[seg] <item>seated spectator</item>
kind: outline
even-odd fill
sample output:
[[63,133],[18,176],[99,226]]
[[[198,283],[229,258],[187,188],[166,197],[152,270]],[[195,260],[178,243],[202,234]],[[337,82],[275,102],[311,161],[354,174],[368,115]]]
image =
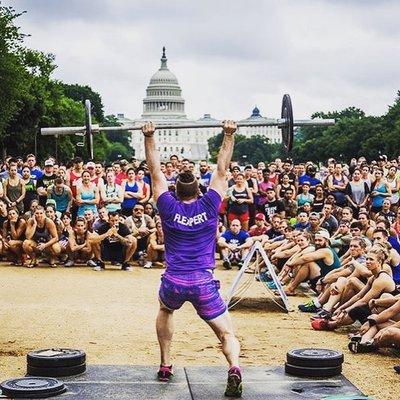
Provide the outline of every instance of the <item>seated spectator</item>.
[[265,237],[265,233],[267,232],[268,228],[266,224],[265,215],[262,213],[257,213],[255,216],[255,225],[254,225],[250,228],[248,234],[252,237],[253,241],[259,241],[263,242],[263,240]]
[[240,269],[242,265],[244,260],[244,259],[248,253],[253,241],[250,236],[247,232],[241,229],[241,224],[238,219],[234,219],[230,224],[230,229],[228,229],[219,237],[218,243],[223,259],[223,265],[225,269],[231,269],[232,262],[237,262]]
[[381,212],[380,210],[376,215],[375,221],[378,217],[383,217],[387,219],[391,225],[392,224],[393,224],[396,218],[396,214],[391,210],[391,206],[392,206],[390,199],[387,198],[383,200]]
[[145,265],[144,263],[144,268],[148,268],[152,267],[153,263],[158,262],[164,262],[164,254],[165,250],[164,237],[162,228],[161,221],[156,221],[156,231],[152,233],[149,238],[149,243],[147,247],[147,261]]
[[0,199],[0,228],[2,228],[4,224],[4,223],[8,218],[7,206],[6,202],[2,199]]
[[352,324],[357,320],[363,324],[367,321],[368,317],[372,314],[369,304],[370,300],[379,298],[384,293],[391,293],[395,292],[395,284],[392,278],[383,268],[387,253],[381,246],[374,246],[367,254],[365,264],[372,274],[363,290],[355,295],[348,301],[336,309],[331,319],[315,319],[312,323],[312,327],[317,330],[333,330],[339,327]]
[[12,265],[23,265],[24,259],[22,251],[22,245],[25,235],[26,225],[26,221],[20,217],[18,209],[15,207],[13,207],[8,210],[8,219],[4,222],[2,230],[2,240],[0,240],[0,254],[5,256],[11,260]]
[[337,230],[338,226],[338,222],[336,218],[332,213],[333,209],[332,205],[328,203],[324,205],[320,221],[320,227],[327,230],[331,236]]
[[155,209],[152,203],[148,202],[144,204],[144,213],[149,216],[153,219],[155,218],[157,214]]
[[68,253],[68,260],[65,266],[68,267],[72,267],[76,263],[87,263],[88,266],[97,268],[97,264],[92,260],[93,256],[92,244],[91,240],[93,235],[88,231],[87,227],[87,223],[86,219],[82,217],[77,217],[74,228],[70,232],[69,230],[67,251]]
[[47,195],[48,199],[51,199],[55,201],[55,209],[60,215],[66,212],[69,212],[71,207],[73,198],[71,189],[65,184],[63,182],[62,178],[58,177],[54,180],[54,184],[49,186],[47,189]]
[[58,235],[60,236],[63,230],[63,226],[62,222],[58,217],[55,210],[54,205],[46,205],[45,212],[46,217],[53,221],[56,227]]
[[291,296],[295,295],[295,290],[300,283],[305,281],[309,281],[311,288],[318,293],[321,288],[317,287],[321,278],[322,278],[330,271],[340,267],[340,261],[336,253],[329,245],[330,235],[326,230],[321,230],[315,234],[315,251],[306,254],[287,261],[286,266],[293,267],[299,266],[296,275],[285,291],[287,295]]
[[38,262],[37,257],[41,252],[47,253],[50,257],[50,266],[55,267],[57,266],[56,262],[61,250],[58,240],[58,235],[56,226],[53,221],[46,217],[44,208],[42,206],[38,206],[35,211],[33,217],[28,220],[25,235],[26,238],[23,243],[23,251],[30,257],[30,261],[26,266],[30,268],[37,266]]
[[367,238],[372,239],[374,228],[367,212],[360,211],[359,213],[358,220],[361,224],[361,231],[362,235],[366,236]]
[[309,217],[307,213],[303,211],[304,212],[299,212],[299,214],[297,216],[297,221],[294,227],[297,230],[307,230],[310,226]]
[[350,222],[347,220],[341,220],[339,224],[338,230],[332,235],[330,242],[332,247],[338,254],[340,256],[344,255],[349,249],[350,242],[352,237],[350,230]]
[[92,210],[90,209],[86,209],[88,210],[85,210],[83,217],[86,221],[87,225],[87,229],[89,232],[93,232],[93,226],[96,218]]
[[96,260],[93,261],[97,264],[94,268],[95,271],[100,271],[105,268],[104,261],[109,261],[122,263],[122,270],[127,271],[131,271],[132,269],[129,262],[136,249],[137,242],[125,224],[120,223],[119,213],[113,212],[108,213],[108,222],[104,223],[98,230],[98,235],[92,237],[92,247]]
[[149,265],[146,261],[147,257],[146,250],[148,246],[148,242],[150,235],[156,231],[155,222],[151,217],[144,213],[144,207],[141,203],[137,203],[134,207],[131,216],[126,219],[125,223],[132,235],[136,238],[137,244],[136,250],[134,255],[134,259],[139,259],[139,265],[144,267]]
[[267,236],[269,240],[274,239],[278,237],[283,235],[282,226],[282,219],[280,215],[276,214],[271,217],[271,227],[267,230],[266,235]]
[[108,212],[105,206],[98,208],[98,216],[95,220],[93,224],[92,228],[94,232],[97,232],[101,225],[102,225],[107,222],[108,222]]

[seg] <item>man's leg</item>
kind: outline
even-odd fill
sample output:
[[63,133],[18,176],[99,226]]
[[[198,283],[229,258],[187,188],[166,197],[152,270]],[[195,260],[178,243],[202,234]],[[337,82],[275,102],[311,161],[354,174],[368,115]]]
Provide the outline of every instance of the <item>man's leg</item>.
[[240,345],[234,333],[233,325],[228,311],[225,311],[223,314],[214,319],[206,321],[211,327],[221,342],[223,353],[228,361],[229,367],[227,384],[225,392],[225,396],[232,397],[241,397],[242,393],[242,380],[241,371],[239,365],[239,361]]
[[137,239],[132,237],[132,238],[129,243],[125,245],[125,257],[124,262],[129,262],[136,250],[137,246]]
[[171,310],[166,307],[160,302],[160,308],[157,316],[156,323],[156,328],[158,340],[160,348],[161,362],[161,366],[171,366],[170,352],[170,348],[174,331],[173,316],[173,310]]
[[235,366],[239,366],[239,361],[240,345],[235,335],[231,318],[227,310],[225,313],[216,318],[212,320],[206,321],[214,331],[221,343],[222,347],[222,351],[228,362],[230,368]]

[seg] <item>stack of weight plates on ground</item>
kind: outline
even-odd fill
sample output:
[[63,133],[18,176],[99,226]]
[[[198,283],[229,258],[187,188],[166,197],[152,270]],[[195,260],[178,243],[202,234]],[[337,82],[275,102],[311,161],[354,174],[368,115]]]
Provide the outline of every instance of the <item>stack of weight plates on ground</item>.
[[63,383],[54,378],[36,377],[24,377],[26,378],[10,379],[1,383],[0,387],[2,395],[11,399],[26,398],[44,398],[56,396],[65,392],[66,388]]
[[60,377],[78,375],[86,371],[86,354],[81,350],[58,348],[54,348],[52,349],[44,349],[30,352],[27,356],[27,374],[32,376],[49,377]]
[[287,353],[287,361],[285,364],[285,372],[291,375],[302,377],[332,377],[341,374],[342,370],[342,366],[344,358],[342,353],[334,350],[324,349],[306,348],[304,349],[296,349],[292,350]]

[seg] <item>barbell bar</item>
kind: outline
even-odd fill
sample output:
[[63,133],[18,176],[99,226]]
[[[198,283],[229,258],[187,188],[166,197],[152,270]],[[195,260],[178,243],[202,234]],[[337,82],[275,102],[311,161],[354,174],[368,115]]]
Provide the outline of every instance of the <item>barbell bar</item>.
[[[290,152],[292,148],[293,144],[295,126],[303,127],[321,127],[335,125],[335,119],[320,119],[298,120],[293,120],[293,111],[291,99],[289,95],[285,94],[282,101],[281,114],[281,119],[264,121],[252,120],[241,121],[237,123],[238,127],[276,126],[282,129],[282,141],[286,152]],[[82,136],[86,136],[87,145],[89,158],[93,159],[93,134],[102,131],[134,131],[141,130],[143,124],[126,125],[120,126],[102,127],[97,124],[92,124],[91,119],[91,107],[90,100],[85,100],[85,125],[74,127],[51,127],[41,128],[41,135],[47,136],[50,135],[68,135],[73,134]],[[198,122],[182,123],[178,122],[170,123],[168,121],[164,122],[157,122],[156,129],[179,129],[202,128],[222,128],[223,121]]]

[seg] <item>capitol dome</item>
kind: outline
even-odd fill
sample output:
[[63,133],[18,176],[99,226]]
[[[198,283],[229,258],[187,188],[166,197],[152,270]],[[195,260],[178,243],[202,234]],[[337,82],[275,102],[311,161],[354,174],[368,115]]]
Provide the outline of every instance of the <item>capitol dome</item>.
[[151,119],[155,119],[186,118],[184,107],[185,100],[181,96],[181,92],[182,92],[176,77],[167,67],[167,60],[165,51],[165,47],[163,47],[163,53],[161,59],[161,65],[159,70],[151,77],[150,82],[146,90],[146,97],[143,101],[143,111],[142,118]]

